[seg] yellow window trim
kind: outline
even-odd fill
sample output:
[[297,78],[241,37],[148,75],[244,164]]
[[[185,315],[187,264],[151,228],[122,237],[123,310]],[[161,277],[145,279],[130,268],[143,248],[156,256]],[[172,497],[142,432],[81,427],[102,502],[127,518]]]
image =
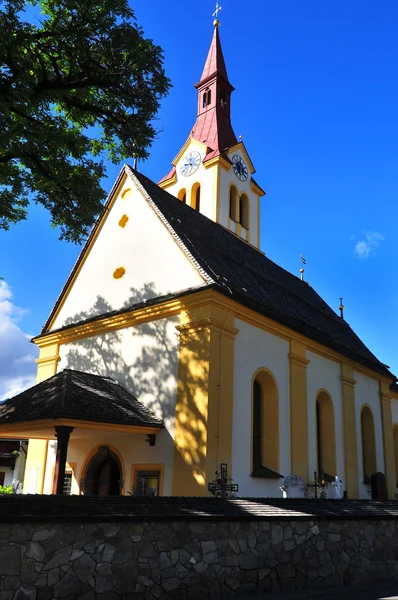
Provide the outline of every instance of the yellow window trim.
[[251,394],[250,441],[250,459],[249,472],[253,472],[253,445],[252,441],[253,431],[253,421],[254,413],[253,409],[254,405],[254,384],[256,380],[260,386],[262,395],[263,409],[262,419],[265,421],[264,407],[265,403],[265,397],[263,384],[264,382],[264,376],[268,377],[272,380],[275,390],[276,403],[272,405],[272,408],[277,410],[273,415],[273,420],[277,423],[276,432],[272,433],[276,435],[273,439],[274,445],[274,457],[275,463],[271,463],[267,462],[267,457],[265,452],[266,448],[265,444],[267,440],[264,438],[266,437],[263,433],[262,446],[262,456],[264,464],[263,466],[270,468],[276,472],[280,472],[280,447],[279,424],[279,416],[280,402],[278,384],[276,379],[272,371],[265,367],[260,367],[253,374],[251,382]]
[[135,463],[131,465],[130,492],[135,482],[137,471],[160,471],[159,488],[159,496],[163,496],[164,484],[164,463]]
[[[321,443],[324,463],[324,472],[332,476],[336,476],[337,472],[336,439],[335,431],[336,429],[336,413],[333,399],[329,391],[325,388],[320,388],[315,395],[315,401],[313,409],[315,414],[316,450],[317,472],[320,458],[318,454],[318,439]],[[321,432],[317,428],[317,406],[319,402],[321,417]]]

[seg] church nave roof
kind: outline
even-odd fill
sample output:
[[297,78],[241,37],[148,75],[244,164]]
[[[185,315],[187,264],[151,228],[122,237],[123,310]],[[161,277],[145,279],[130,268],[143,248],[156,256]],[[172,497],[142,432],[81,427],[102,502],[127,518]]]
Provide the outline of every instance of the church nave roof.
[[180,201],[139,172],[132,170],[128,167],[132,175],[136,178],[192,256],[209,278],[214,279],[217,290],[252,309],[371,368],[386,375],[391,376],[387,366],[380,362],[353,331],[347,322],[340,318],[316,292],[311,286],[275,263],[255,248],[221,226]]

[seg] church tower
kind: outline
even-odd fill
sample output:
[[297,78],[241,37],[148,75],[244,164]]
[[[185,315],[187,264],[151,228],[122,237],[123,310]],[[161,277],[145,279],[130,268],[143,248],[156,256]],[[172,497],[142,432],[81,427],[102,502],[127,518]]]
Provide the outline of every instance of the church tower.
[[173,169],[159,182],[160,186],[209,218],[225,227],[257,248],[260,248],[260,199],[265,193],[255,181],[252,176],[255,171],[253,164],[242,141],[237,139],[231,123],[231,96],[234,89],[228,78],[219,35],[219,20],[215,19],[213,36],[201,78],[195,86],[198,94],[197,117],[189,136],[184,145],[173,161]]

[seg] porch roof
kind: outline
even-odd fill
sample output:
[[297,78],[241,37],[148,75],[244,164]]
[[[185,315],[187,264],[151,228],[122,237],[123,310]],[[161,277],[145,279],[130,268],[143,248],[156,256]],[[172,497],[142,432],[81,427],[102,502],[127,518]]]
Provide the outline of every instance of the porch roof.
[[0,431],[4,432],[10,426],[47,424],[58,425],[72,424],[86,426],[91,423],[99,423],[127,427],[139,428],[147,433],[158,430],[164,427],[164,423],[116,381],[110,378],[73,370],[66,369],[52,377],[13,397],[0,404]]

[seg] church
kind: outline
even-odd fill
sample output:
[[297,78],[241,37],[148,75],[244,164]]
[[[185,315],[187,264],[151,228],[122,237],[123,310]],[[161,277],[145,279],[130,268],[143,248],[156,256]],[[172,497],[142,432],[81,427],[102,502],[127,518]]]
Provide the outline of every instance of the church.
[[23,493],[57,494],[205,496],[222,466],[243,497],[281,497],[284,479],[292,474],[301,478],[305,487],[316,479],[326,481],[327,495],[332,494],[330,483],[338,476],[349,499],[369,498],[371,474],[384,473],[390,499],[398,492],[398,388],[394,376],[361,341],[341,315],[337,315],[307,283],[266,258],[260,246],[260,200],[265,193],[254,177],[254,164],[242,140],[235,136],[231,120],[233,87],[227,75],[216,18],[211,44],[197,88],[197,118],[169,173],[157,184],[125,164],[107,197],[107,202],[76,262],[41,333],[32,340],[39,348],[37,385],[0,405],[0,438],[29,440]]

